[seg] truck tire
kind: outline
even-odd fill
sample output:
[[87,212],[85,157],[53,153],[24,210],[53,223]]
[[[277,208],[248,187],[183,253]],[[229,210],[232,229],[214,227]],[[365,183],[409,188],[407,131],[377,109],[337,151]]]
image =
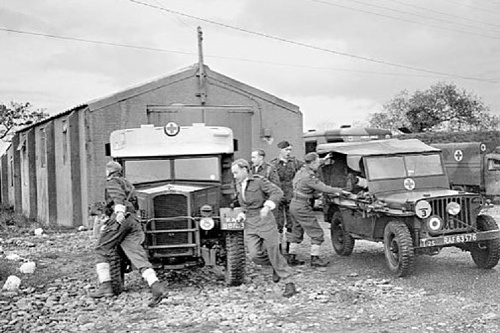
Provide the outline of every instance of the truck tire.
[[111,282],[113,293],[117,296],[123,292],[124,286],[124,277],[127,266],[127,261],[125,255],[122,250],[118,247],[113,256],[109,258]]
[[[487,240],[471,244],[470,250],[472,258],[474,262],[479,268],[486,269],[490,269],[494,267],[498,264],[500,257],[500,239],[495,239]],[[481,231],[498,230],[498,226],[495,220],[491,216],[487,215],[479,215],[477,218],[477,229]]]
[[237,286],[242,284],[244,280],[245,275],[246,263],[246,258],[244,242],[244,235],[243,231],[225,231],[226,256],[226,260],[225,281],[228,286]]
[[355,239],[346,231],[344,227],[343,218],[341,213],[337,211],[334,213],[330,223],[330,232],[332,245],[336,253],[342,256],[349,256],[353,251],[355,243]]
[[384,250],[387,264],[390,271],[398,277],[402,277],[408,275],[412,271],[414,263],[414,249],[411,235],[408,228],[404,223],[397,221],[391,221],[386,226],[384,230]]

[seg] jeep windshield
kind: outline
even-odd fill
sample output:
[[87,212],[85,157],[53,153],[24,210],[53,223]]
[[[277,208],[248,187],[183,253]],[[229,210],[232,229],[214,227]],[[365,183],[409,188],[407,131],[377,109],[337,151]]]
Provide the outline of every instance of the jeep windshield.
[[208,157],[199,157],[193,158],[192,156],[184,158],[159,159],[143,160],[126,160],[124,164],[125,174],[126,178],[134,184],[152,182],[174,180],[218,181],[220,181],[220,166],[219,157],[214,156]]
[[365,158],[368,180],[375,180],[399,178],[426,176],[443,175],[444,173],[440,157],[438,154],[429,154],[421,155],[379,156]]

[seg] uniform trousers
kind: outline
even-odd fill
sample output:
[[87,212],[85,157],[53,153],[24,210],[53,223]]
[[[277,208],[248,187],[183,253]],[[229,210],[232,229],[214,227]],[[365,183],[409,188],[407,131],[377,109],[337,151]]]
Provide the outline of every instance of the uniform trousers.
[[105,225],[101,233],[95,250],[97,263],[109,263],[109,259],[114,256],[118,246],[120,246],[127,257],[130,261],[133,269],[138,270],[142,273],[145,269],[153,267],[148,259],[146,251],[142,246],[145,236],[141,225],[134,214],[128,214],[127,218],[120,224],[112,217]]
[[275,218],[279,233],[283,233],[284,228],[285,230],[286,231],[291,230],[292,226],[292,218],[289,209],[289,203],[287,202],[282,202],[277,205],[276,210],[272,210]]
[[311,239],[311,245],[321,245],[324,241],[324,232],[317,219],[310,203],[310,199],[294,197],[290,204],[290,210],[292,218],[292,230],[286,234],[287,240],[292,243],[302,243],[304,236],[304,231]]
[[247,217],[245,233],[245,238],[247,243],[247,247],[250,257],[256,264],[266,266],[271,265],[276,273],[281,279],[285,280],[291,276],[292,272],[286,260],[281,253],[279,247],[279,235],[278,230],[275,225],[260,227],[249,227],[247,226],[253,222],[252,220],[259,220],[261,216]]

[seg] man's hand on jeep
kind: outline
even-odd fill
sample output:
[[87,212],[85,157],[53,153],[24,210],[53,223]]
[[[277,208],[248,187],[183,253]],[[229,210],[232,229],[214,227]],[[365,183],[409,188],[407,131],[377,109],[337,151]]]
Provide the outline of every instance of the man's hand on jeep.
[[346,197],[350,199],[357,199],[357,195],[354,194],[350,192],[344,190],[341,192],[341,196]]

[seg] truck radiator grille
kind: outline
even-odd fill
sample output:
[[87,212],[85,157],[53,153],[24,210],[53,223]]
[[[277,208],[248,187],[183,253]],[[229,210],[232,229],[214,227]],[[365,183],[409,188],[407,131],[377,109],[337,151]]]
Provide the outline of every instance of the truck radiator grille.
[[178,194],[168,194],[166,195],[161,195],[157,196],[153,199],[154,211],[154,217],[157,218],[171,217],[182,216],[188,216],[188,201],[186,196]]
[[[444,223],[444,227],[443,229],[444,233],[450,233],[466,231],[471,229],[472,225],[472,212],[470,211],[471,203],[471,197],[465,197],[462,196],[458,197],[449,197],[433,199],[428,200],[431,205],[432,209],[432,214],[437,215],[443,219]],[[458,215],[454,216],[449,215],[446,210],[446,206],[451,202],[457,202],[461,206],[461,210]]]
[[193,255],[196,242],[195,232],[193,231],[196,227],[194,222],[189,216],[188,198],[184,195],[176,194],[157,195],[153,200],[154,210],[154,219],[149,222],[146,227],[146,243],[148,248],[153,252],[153,256],[157,257],[172,256],[189,256]]

